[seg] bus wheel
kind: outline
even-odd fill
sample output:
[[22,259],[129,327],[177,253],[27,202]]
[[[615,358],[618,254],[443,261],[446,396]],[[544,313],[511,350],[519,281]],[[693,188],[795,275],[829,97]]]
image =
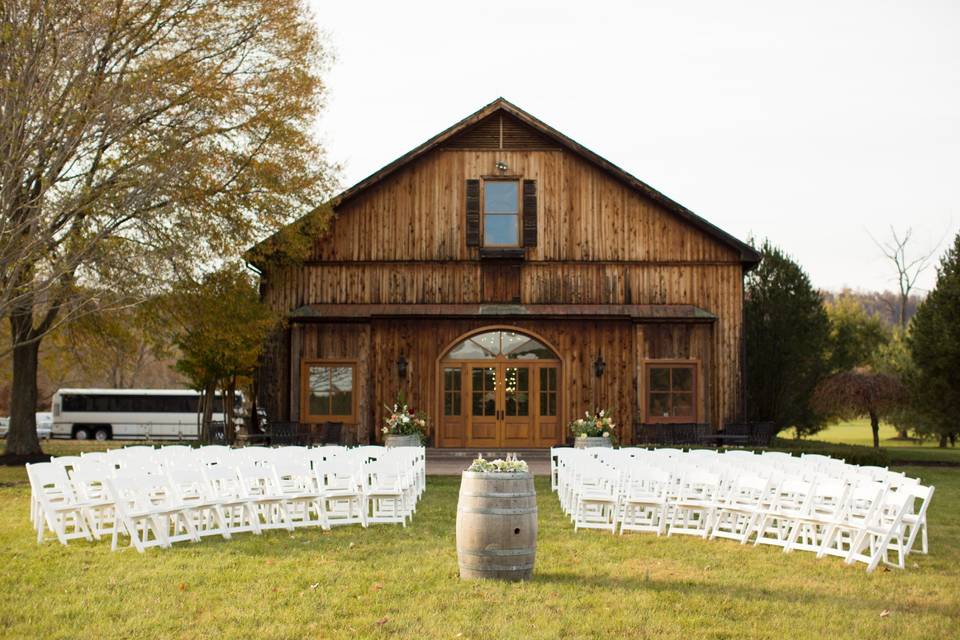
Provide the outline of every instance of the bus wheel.
[[105,428],[98,428],[95,433],[95,439],[98,441],[105,441],[109,439],[110,435],[109,430]]
[[90,439],[90,432],[85,428],[77,428],[74,433],[74,438],[78,440],[86,440]]

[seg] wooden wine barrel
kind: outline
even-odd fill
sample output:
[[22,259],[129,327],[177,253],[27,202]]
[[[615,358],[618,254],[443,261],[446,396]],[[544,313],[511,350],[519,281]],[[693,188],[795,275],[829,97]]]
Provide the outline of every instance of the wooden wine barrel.
[[486,473],[465,471],[462,475],[457,514],[456,535],[460,575],[462,579],[492,578],[507,580],[525,580],[532,576],[535,558],[537,533],[537,507],[533,476],[528,473]]

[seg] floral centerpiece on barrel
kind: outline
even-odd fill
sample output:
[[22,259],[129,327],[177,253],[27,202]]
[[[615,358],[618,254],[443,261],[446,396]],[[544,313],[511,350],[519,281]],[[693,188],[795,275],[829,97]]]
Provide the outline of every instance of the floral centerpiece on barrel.
[[569,427],[575,438],[575,448],[599,447],[612,447],[615,440],[615,435],[613,430],[616,425],[603,408],[595,413],[585,412],[584,417],[576,419],[570,423]]
[[384,435],[384,444],[389,447],[402,446],[420,446],[427,432],[429,419],[425,412],[412,410],[406,403],[396,403],[392,407],[384,406],[388,413],[385,423],[381,430]]

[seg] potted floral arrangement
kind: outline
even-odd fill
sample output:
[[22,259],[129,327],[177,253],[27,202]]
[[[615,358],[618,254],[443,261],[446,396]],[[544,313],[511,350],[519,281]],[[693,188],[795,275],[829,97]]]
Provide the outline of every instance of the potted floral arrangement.
[[593,414],[586,412],[583,417],[575,420],[570,423],[569,427],[575,438],[574,444],[575,448],[602,447],[613,447],[615,436],[613,429],[615,424],[605,410],[601,409]]
[[381,430],[384,435],[384,443],[386,447],[409,446],[420,446],[423,438],[426,433],[429,419],[426,413],[414,411],[405,404],[396,403],[391,407],[385,406],[388,412],[384,425]]

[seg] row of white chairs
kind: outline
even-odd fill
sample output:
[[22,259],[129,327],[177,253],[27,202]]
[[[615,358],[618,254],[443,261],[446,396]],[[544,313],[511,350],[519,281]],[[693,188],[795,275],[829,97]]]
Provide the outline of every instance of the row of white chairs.
[[63,545],[72,539],[100,540],[109,534],[112,548],[117,549],[119,536],[129,537],[130,545],[141,551],[154,546],[166,548],[179,541],[197,541],[206,536],[220,536],[227,539],[240,532],[259,534],[266,530],[317,526],[327,529],[335,525],[385,523],[408,524],[426,487],[424,447],[328,447],[232,448],[220,446],[190,447],[176,445],[160,447],[134,446],[110,451],[52,458],[50,462],[26,465],[32,493],[30,515],[40,544],[49,530]]
[[801,550],[817,553],[817,557],[840,556],[848,563],[863,562],[870,573],[882,562],[902,569],[910,552],[928,553],[927,512],[935,487],[921,485],[918,480],[881,467],[856,466],[827,456],[815,455],[792,456],[788,453],[698,450],[622,448],[618,449],[584,449],[558,448],[551,450],[551,484],[575,529],[590,528],[617,531],[641,531],[670,536],[677,534],[695,535],[706,539],[723,538],[781,547],[786,553]]

